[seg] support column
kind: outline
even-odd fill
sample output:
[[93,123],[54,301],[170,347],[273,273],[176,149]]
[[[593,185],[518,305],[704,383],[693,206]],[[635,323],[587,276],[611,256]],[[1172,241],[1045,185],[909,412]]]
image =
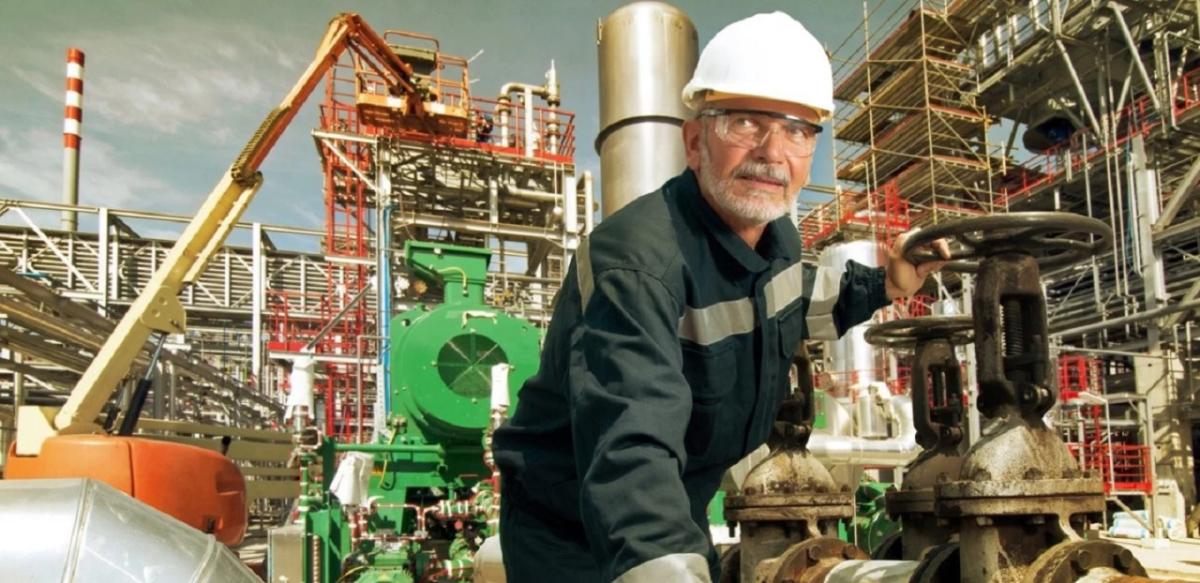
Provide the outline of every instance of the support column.
[[98,302],[100,315],[107,317],[107,310],[108,302],[111,296],[112,288],[110,284],[110,272],[111,268],[110,261],[110,242],[109,235],[110,231],[109,208],[99,208],[98,213],[98,223],[97,227],[98,245],[97,275],[99,295]]
[[[1144,289],[1144,309],[1152,310],[1166,305],[1167,297],[1163,264],[1161,252],[1155,248],[1153,240],[1153,226],[1157,220],[1160,210],[1160,201],[1157,176],[1150,164],[1146,153],[1144,140],[1140,134],[1131,139],[1131,189],[1137,209],[1136,222],[1136,229]],[[1149,320],[1147,332],[1148,348],[1152,351],[1156,350],[1160,340],[1160,332],[1157,320]]]
[[263,393],[263,314],[265,301],[266,275],[265,263],[263,255],[263,233],[261,223],[255,222],[252,226],[252,289],[251,293],[252,309],[252,340],[251,371],[254,377],[258,391]]

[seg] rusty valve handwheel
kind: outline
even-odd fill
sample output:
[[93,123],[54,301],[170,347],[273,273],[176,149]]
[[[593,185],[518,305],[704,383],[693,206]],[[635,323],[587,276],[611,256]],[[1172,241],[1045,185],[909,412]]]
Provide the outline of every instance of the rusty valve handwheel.
[[912,348],[922,341],[937,339],[945,339],[955,345],[967,344],[972,341],[974,333],[973,319],[968,316],[926,316],[922,317],[894,320],[872,326],[865,332],[865,340],[873,345],[896,349]]
[[916,264],[941,260],[940,256],[926,246],[940,238],[948,238],[951,248],[951,258],[944,270],[962,273],[975,273],[982,258],[1006,252],[1022,253],[1035,257],[1041,271],[1071,265],[1096,254],[1111,245],[1113,235],[1110,227],[1100,220],[1065,212],[1023,212],[952,220],[920,229],[906,241],[903,252],[906,259]]

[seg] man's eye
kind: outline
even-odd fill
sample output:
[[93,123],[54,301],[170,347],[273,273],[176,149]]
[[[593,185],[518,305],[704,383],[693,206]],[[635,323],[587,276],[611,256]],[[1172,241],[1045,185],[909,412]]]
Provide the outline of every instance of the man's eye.
[[760,126],[753,118],[746,116],[733,116],[730,121],[730,127],[735,130],[740,131],[755,131]]
[[815,135],[812,128],[804,124],[794,123],[796,124],[790,124],[786,127],[786,131],[790,138],[810,138]]

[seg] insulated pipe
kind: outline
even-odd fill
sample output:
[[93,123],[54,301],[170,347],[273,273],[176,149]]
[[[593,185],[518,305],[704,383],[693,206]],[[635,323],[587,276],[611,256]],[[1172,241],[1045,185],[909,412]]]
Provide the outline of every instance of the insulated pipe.
[[[64,154],[62,204],[74,206],[78,204],[79,164],[79,153],[81,142],[84,54],[80,49],[70,47],[67,53],[66,86],[63,136],[64,140]],[[73,209],[62,213],[61,226],[64,231],[73,232],[77,230],[77,215]]]
[[808,444],[808,450],[826,465],[836,465],[849,464],[855,465],[897,467],[905,465],[919,453],[920,449],[916,442],[916,432],[912,417],[911,399],[906,396],[894,396],[889,403],[893,414],[899,425],[899,435],[895,438],[879,440],[821,434],[815,434],[810,437]]
[[834,567],[825,578],[825,583],[909,583],[920,564],[920,561],[878,560],[847,560]]

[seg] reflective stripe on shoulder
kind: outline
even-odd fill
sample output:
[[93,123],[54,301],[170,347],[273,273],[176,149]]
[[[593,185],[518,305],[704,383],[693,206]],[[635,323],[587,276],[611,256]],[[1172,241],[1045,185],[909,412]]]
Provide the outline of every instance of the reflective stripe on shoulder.
[[590,261],[590,239],[586,237],[580,242],[575,254],[577,282],[581,298],[581,311],[585,311],[594,290],[594,281]]
[[840,294],[842,278],[845,270],[844,266],[833,268],[821,266],[817,268],[814,280],[807,316],[807,325],[809,332],[809,337],[816,340],[836,340],[838,336],[836,325],[833,319],[833,313]]
[[769,319],[777,316],[779,312],[803,295],[804,289],[803,275],[804,271],[804,266],[801,262],[797,262],[773,276],[771,280],[765,285],[764,292],[766,303],[766,312]]
[[614,580],[614,583],[712,583],[706,558],[702,555],[695,553],[677,553],[663,556],[644,562],[629,570]]
[[703,345],[710,345],[734,335],[752,332],[755,326],[755,316],[752,301],[748,298],[717,303],[703,308],[687,307],[679,322],[678,333],[679,337]]

